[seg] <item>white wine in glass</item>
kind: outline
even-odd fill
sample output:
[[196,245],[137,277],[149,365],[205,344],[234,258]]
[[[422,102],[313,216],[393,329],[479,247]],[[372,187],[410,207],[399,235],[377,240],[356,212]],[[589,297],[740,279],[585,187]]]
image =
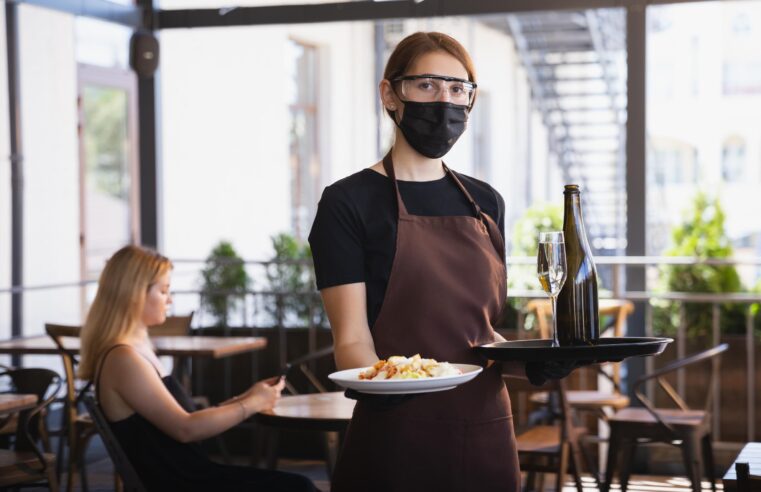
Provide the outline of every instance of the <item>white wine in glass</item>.
[[539,244],[537,262],[537,274],[541,285],[552,301],[552,346],[558,346],[556,306],[557,296],[562,288],[565,281],[567,272],[564,236],[562,231],[552,231],[539,233]]

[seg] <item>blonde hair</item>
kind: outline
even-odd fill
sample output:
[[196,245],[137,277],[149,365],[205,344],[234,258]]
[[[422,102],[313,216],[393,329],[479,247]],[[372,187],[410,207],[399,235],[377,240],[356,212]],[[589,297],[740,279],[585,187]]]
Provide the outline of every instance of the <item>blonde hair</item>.
[[158,279],[173,267],[169,259],[152,250],[137,246],[130,245],[118,250],[108,261],[100,276],[97,292],[81,332],[81,358],[78,371],[80,379],[94,379],[96,367],[103,353],[119,339],[130,335],[137,325],[142,315],[148,290]]

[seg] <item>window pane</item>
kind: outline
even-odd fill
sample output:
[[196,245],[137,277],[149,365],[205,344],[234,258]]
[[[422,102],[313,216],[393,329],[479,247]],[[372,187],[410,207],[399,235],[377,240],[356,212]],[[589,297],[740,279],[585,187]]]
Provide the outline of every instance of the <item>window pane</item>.
[[761,133],[758,129],[758,116],[761,112],[761,23],[761,3],[738,2],[709,2],[649,7],[647,11],[647,44],[648,224],[648,254],[659,255],[670,245],[670,229],[684,221],[683,211],[690,207],[697,192],[704,191],[718,200],[726,215],[726,232],[736,246],[735,254],[761,255],[761,216],[747,212],[761,209],[761,195],[757,192],[761,179]]

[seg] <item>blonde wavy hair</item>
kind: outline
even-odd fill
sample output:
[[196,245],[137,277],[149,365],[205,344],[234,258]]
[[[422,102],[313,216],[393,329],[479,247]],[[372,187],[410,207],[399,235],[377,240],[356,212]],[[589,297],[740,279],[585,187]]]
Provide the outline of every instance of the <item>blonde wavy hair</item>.
[[143,247],[131,245],[118,250],[108,261],[100,276],[97,293],[89,311],[81,332],[81,358],[78,371],[80,378],[88,380],[94,378],[98,362],[103,353],[119,339],[130,335],[140,321],[149,288],[163,275],[172,269],[172,264],[169,259],[154,251]]

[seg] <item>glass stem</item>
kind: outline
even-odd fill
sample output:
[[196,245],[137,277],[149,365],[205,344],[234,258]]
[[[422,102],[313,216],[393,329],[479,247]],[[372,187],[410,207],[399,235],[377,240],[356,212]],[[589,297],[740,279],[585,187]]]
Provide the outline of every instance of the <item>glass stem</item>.
[[559,346],[557,328],[557,315],[556,311],[557,297],[555,296],[551,296],[552,306],[552,346],[555,347]]

